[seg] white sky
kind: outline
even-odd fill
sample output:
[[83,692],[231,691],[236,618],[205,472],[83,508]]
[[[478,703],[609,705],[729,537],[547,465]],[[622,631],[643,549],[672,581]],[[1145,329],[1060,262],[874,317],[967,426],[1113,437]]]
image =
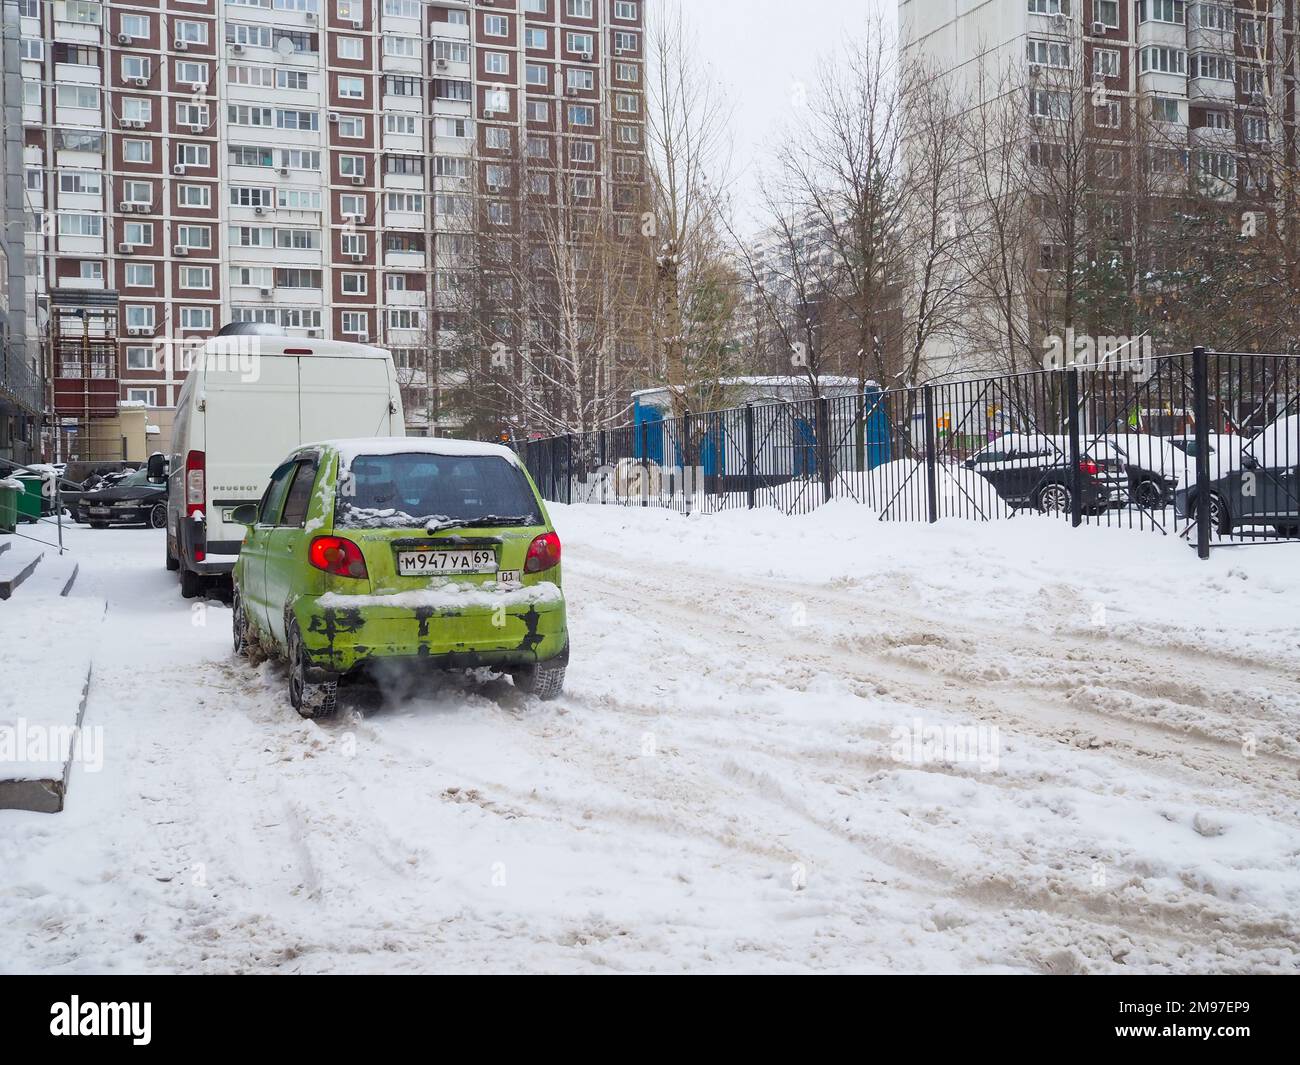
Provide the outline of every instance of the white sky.
[[699,58],[709,65],[733,106],[733,190],[737,205],[737,220],[743,232],[752,229],[745,217],[757,202],[756,179],[769,147],[797,114],[794,102],[797,84],[814,85],[819,57],[833,52],[846,37],[859,34],[870,12],[883,11],[892,26],[896,18],[897,0],[680,0],[688,20],[695,33]]

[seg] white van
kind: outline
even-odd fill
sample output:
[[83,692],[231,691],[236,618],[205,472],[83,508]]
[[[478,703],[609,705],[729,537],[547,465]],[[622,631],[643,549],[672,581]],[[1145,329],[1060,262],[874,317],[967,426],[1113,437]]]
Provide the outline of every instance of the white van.
[[[232,511],[244,503],[259,503],[272,472],[285,456],[303,443],[334,438],[405,435],[400,389],[390,352],[379,348],[338,341],[268,335],[262,326],[228,326],[193,352],[192,364],[178,399],[168,471],[167,569],[180,571],[182,596],[197,596],[205,576],[230,574],[238,555],[245,528],[229,519]],[[151,460],[151,476],[162,475],[160,455]]]

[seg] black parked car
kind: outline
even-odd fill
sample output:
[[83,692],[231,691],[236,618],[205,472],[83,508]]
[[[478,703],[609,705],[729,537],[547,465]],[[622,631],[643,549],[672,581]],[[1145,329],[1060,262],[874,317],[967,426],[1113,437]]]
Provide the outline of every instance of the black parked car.
[[[1300,537],[1300,414],[1279,417],[1255,436],[1242,441],[1235,453],[1230,452],[1218,463],[1211,454],[1211,479],[1209,483],[1209,508],[1211,529],[1225,536],[1238,528],[1254,526],[1272,527],[1279,536]],[[1197,508],[1197,488],[1193,474],[1188,485],[1174,496],[1176,512],[1182,518],[1195,518]]]
[[[1071,510],[1073,480],[1068,465],[1068,442],[1062,437],[1042,434],[1006,433],[965,461],[965,466],[981,474],[1011,507],[1034,508],[1045,513],[1065,513]],[[1122,455],[1104,443],[1094,442],[1087,445],[1079,461],[1079,480],[1082,510],[1093,511],[1125,505],[1128,501],[1129,481]]]
[[126,475],[114,483],[83,492],[77,504],[76,519],[98,529],[113,524],[144,524],[154,528],[165,528],[167,519],[166,504],[166,486],[149,482],[147,470],[142,469]]

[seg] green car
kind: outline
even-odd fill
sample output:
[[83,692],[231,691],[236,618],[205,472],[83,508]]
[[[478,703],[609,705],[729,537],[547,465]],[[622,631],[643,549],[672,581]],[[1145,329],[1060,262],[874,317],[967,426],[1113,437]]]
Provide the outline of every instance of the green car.
[[334,710],[337,683],[343,675],[383,660],[401,660],[452,669],[486,667],[512,676],[517,687],[548,700],[561,694],[569,652],[564,598],[561,591],[560,542],[532,480],[511,451],[501,446],[423,438],[372,438],[303,445],[275,470],[260,503],[235,507],[229,518],[247,527],[233,575],[233,641],[237,654],[282,657],[289,663],[289,699],[303,717],[325,716]]

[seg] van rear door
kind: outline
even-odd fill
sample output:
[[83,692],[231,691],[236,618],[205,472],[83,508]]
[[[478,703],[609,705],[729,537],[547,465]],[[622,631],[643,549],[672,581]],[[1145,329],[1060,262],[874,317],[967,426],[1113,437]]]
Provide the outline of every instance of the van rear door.
[[304,443],[340,438],[403,435],[403,429],[391,425],[390,404],[391,395],[387,359],[365,358],[317,354],[297,359],[301,386],[299,402],[301,433],[299,442]]
[[245,527],[224,519],[238,504],[258,503],[274,469],[300,442],[297,358],[265,354],[252,364],[253,381],[238,370],[207,371],[204,383],[204,444],[206,456],[207,533],[210,553],[237,554]]

